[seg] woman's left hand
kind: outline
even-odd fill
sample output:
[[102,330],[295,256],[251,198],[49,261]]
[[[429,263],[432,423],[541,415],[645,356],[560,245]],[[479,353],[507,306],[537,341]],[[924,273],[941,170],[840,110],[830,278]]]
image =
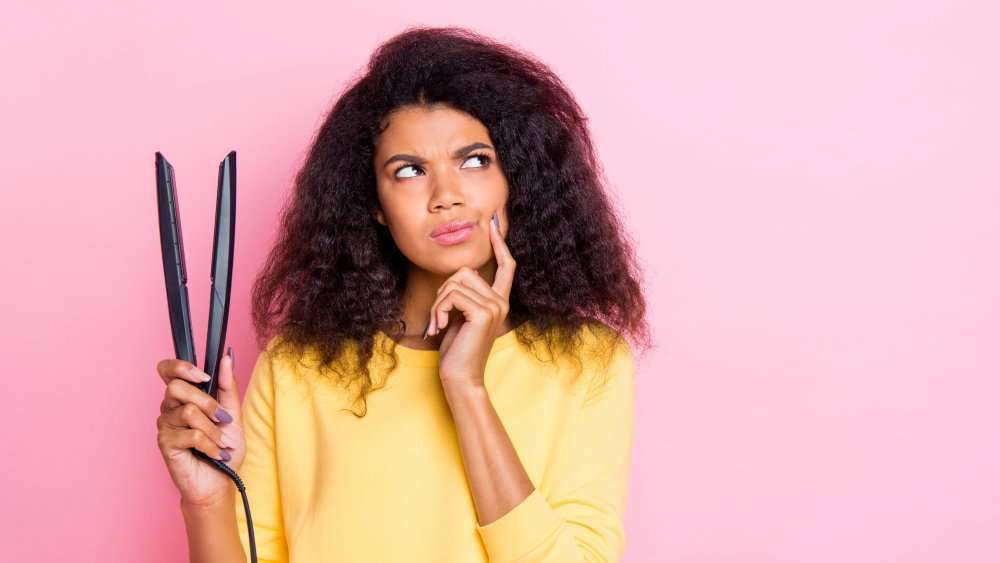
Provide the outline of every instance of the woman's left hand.
[[[445,330],[439,350],[440,356],[439,374],[443,382],[476,386],[484,386],[484,373],[489,354],[509,311],[509,297],[513,281],[516,264],[495,223],[492,219],[489,228],[491,241],[497,263],[497,270],[492,287],[474,269],[464,266],[446,280],[438,290],[438,295],[430,311],[431,320],[428,335]],[[449,314],[453,311],[461,312],[462,317],[457,317],[455,322],[449,323]]]

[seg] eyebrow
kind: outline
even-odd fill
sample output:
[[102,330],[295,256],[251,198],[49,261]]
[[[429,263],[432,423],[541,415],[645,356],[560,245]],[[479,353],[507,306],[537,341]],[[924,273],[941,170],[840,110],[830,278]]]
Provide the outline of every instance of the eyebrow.
[[[422,157],[406,154],[398,154],[387,159],[383,165],[383,168],[396,161],[403,161],[416,164],[424,164],[428,161]],[[460,148],[453,152],[452,158],[459,158],[465,156],[474,150],[482,148],[494,150],[490,145],[480,142],[476,142]]]

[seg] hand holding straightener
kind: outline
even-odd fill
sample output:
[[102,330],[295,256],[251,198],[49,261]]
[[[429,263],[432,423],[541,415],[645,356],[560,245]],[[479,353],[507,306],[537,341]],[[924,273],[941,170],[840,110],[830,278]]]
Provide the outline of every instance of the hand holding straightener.
[[164,359],[157,364],[157,373],[167,385],[160,408],[161,415],[157,418],[158,444],[172,479],[181,494],[182,502],[193,505],[227,501],[234,488],[230,477],[195,456],[192,447],[213,458],[225,461],[229,467],[238,473],[246,454],[246,443],[243,431],[237,381],[233,372],[233,358],[229,354],[220,361],[218,401],[193,385],[207,381],[207,374],[188,362],[177,359]]

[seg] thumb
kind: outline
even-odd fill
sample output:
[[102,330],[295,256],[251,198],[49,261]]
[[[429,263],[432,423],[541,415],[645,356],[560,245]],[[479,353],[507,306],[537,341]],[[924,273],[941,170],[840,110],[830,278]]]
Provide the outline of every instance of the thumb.
[[234,360],[232,347],[229,347],[226,354],[220,363],[218,402],[227,412],[233,416],[235,422],[241,422],[241,415],[240,400],[238,390],[238,384],[234,374]]

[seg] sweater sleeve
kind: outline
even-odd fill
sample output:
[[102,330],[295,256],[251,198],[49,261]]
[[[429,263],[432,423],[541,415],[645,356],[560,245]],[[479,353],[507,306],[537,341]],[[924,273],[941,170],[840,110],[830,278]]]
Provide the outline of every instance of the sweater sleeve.
[[612,358],[606,384],[590,391],[583,403],[550,491],[545,495],[537,488],[518,505],[497,520],[477,528],[492,562],[555,563],[584,562],[618,562],[623,555],[625,546],[624,519],[632,445],[634,402],[634,366],[631,348],[624,341]]
[[[259,356],[248,383],[242,405],[243,424],[247,447],[246,457],[238,473],[245,486],[251,514],[259,563],[288,563],[289,557],[285,536],[280,502],[275,439],[274,378],[272,362],[265,351]],[[242,497],[237,491],[235,508],[237,523],[247,560],[251,560],[247,521]]]

